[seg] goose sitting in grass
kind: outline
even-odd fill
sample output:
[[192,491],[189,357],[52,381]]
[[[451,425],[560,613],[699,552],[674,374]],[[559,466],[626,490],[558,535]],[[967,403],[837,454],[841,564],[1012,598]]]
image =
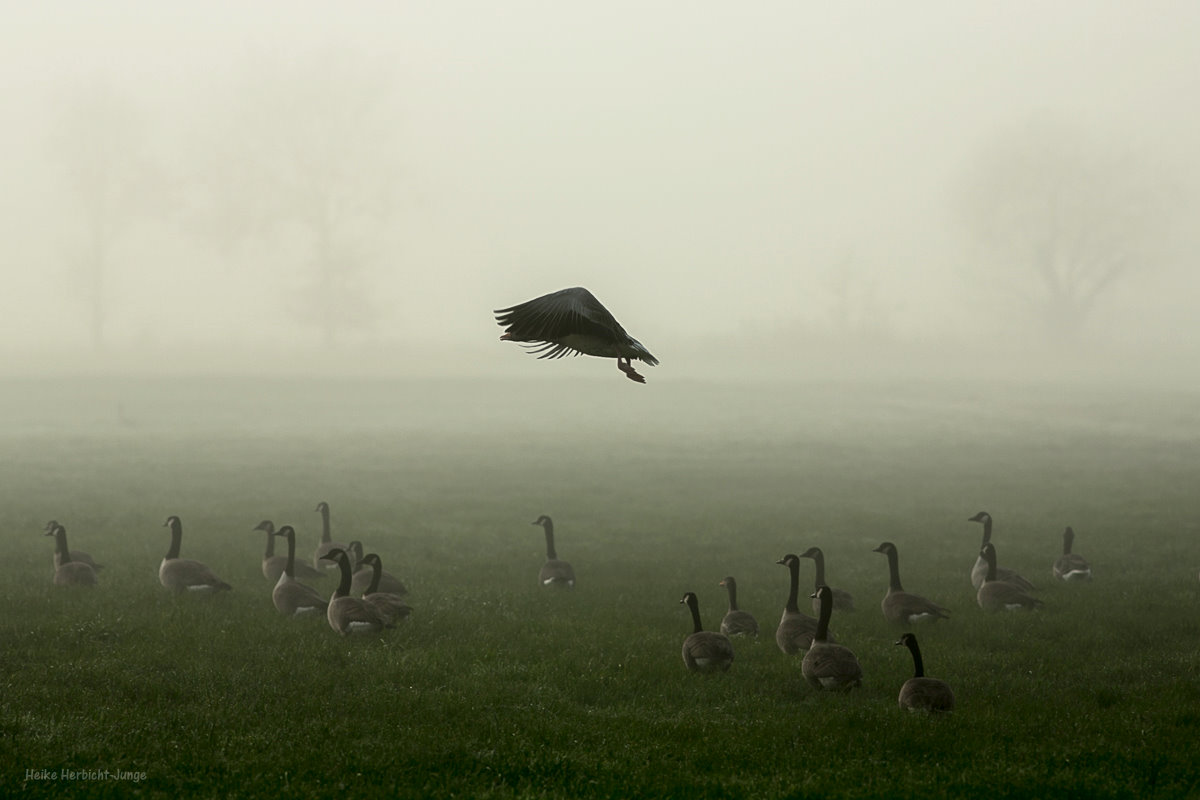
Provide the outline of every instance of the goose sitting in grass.
[[[794,655],[806,651],[811,645],[817,629],[818,620],[800,611],[798,606],[799,588],[799,557],[794,554],[788,554],[775,563],[788,567],[790,579],[788,599],[776,631],[776,642],[781,651],[788,655]],[[830,633],[828,641],[837,641]]]
[[287,552],[283,571],[280,575],[272,592],[272,600],[278,611],[285,616],[293,617],[326,612],[328,603],[315,589],[298,581],[295,572],[297,565],[295,558],[295,532],[292,526],[284,525],[278,531],[273,531],[271,535],[286,538]]
[[[271,520],[262,520],[253,530],[266,532],[266,544],[262,562],[262,572],[267,579],[273,582],[277,582],[283,573],[288,562],[288,555],[275,555],[275,526]],[[323,578],[327,573],[323,570],[318,570],[304,562],[297,562],[293,560],[293,577],[300,579],[312,579]]]
[[161,562],[159,570],[159,579],[162,586],[177,592],[208,593],[223,590],[231,590],[231,586],[222,580],[206,565],[196,560],[180,558],[182,526],[179,516],[171,515],[163,525],[171,530],[171,542],[168,552]]
[[367,564],[372,572],[372,580],[361,596],[364,601],[375,608],[388,624],[392,624],[406,620],[411,615],[412,609],[404,602],[401,594],[378,590],[383,573],[381,559],[376,553],[368,553],[363,558],[363,563]]
[[993,544],[988,543],[981,549],[981,554],[988,566],[984,581],[977,591],[977,601],[980,607],[989,612],[1008,611],[1035,610],[1044,604],[1042,601],[1029,595],[1016,585],[997,578],[996,561],[996,551]]
[[734,652],[729,637],[722,633],[710,632],[703,629],[698,607],[698,599],[694,593],[686,592],[679,603],[686,605],[691,612],[693,623],[693,633],[686,637],[682,646],[682,658],[687,668],[694,672],[706,672],[727,671],[733,662]]
[[899,707],[910,710],[948,713],[954,710],[955,698],[950,686],[943,681],[925,676],[922,657],[915,634],[905,632],[895,644],[906,646],[911,653],[914,665],[914,676],[906,681],[901,687],[898,699]]
[[[72,562],[79,562],[87,565],[95,572],[103,568],[103,565],[97,564],[92,557],[86,552],[79,550],[72,550],[70,554]],[[51,536],[55,536],[55,531],[59,524],[56,520],[50,520],[44,528],[46,535]],[[53,562],[56,569],[61,564],[61,552],[56,544],[53,558]]]
[[538,581],[541,585],[572,589],[575,584],[575,574],[571,564],[558,558],[556,553],[554,535],[554,527],[551,517],[543,514],[531,524],[543,526],[546,545],[546,559],[539,571]]
[[1075,533],[1069,525],[1063,533],[1063,552],[1054,562],[1052,566],[1052,572],[1055,578],[1064,581],[1092,580],[1092,570],[1088,562],[1080,555],[1072,552]]
[[344,550],[335,548],[327,553],[324,558],[335,563],[340,571],[340,582],[330,598],[327,608],[327,619],[331,628],[336,632],[343,635],[377,632],[391,625],[378,611],[375,607],[361,599],[350,596],[352,576],[349,556]]
[[894,624],[905,625],[920,622],[933,622],[939,619],[949,619],[949,610],[921,596],[905,591],[901,583],[898,564],[898,550],[892,542],[883,542],[874,551],[887,555],[889,567],[889,588],[880,605],[885,619]]
[[862,669],[854,653],[845,646],[828,642],[828,626],[834,608],[832,590],[827,586],[822,586],[812,595],[820,604],[818,625],[812,644],[804,656],[801,665],[802,674],[809,684],[816,688],[829,691],[847,691],[852,688],[862,686]]
[[[814,592],[826,585],[825,578],[825,566],[823,553],[821,548],[814,546],[799,555],[800,558],[810,558],[814,560],[815,566],[815,573]],[[846,591],[831,587],[834,610],[845,612],[854,612],[855,608],[852,595]],[[813,594],[813,604],[814,613],[820,614],[820,600]]]
[[494,311],[498,324],[506,328],[500,340],[530,344],[527,348],[541,359],[583,354],[616,359],[618,368],[632,381],[645,384],[645,378],[632,367],[631,359],[640,360],[652,367],[659,362],[640,342],[630,336],[607,309],[586,288],[574,287],[547,294],[512,307]]
[[[365,558],[362,541],[354,540],[348,544],[346,551],[350,557],[353,566],[351,594],[361,595],[367,591],[374,578],[374,570]],[[404,595],[408,593],[407,586],[389,572],[381,571],[376,591],[399,595]]]
[[54,585],[63,586],[94,586],[97,582],[97,577],[93,567],[83,562],[74,560],[73,555],[68,548],[66,528],[55,522],[53,530],[44,534],[46,536],[54,536],[56,544],[56,563],[53,579]]
[[720,625],[720,632],[730,637],[742,635],[757,637],[759,632],[758,624],[755,618],[750,613],[738,608],[736,581],[732,576],[728,576],[718,584],[727,589],[729,602],[728,610],[724,616]]
[[[1036,586],[1014,570],[997,566],[997,573],[998,579],[1012,584],[1025,591],[1036,591]],[[993,519],[986,511],[982,511],[967,520],[981,523],[983,527],[983,533],[980,550],[991,541]],[[978,590],[982,583],[987,572],[987,565],[980,554],[972,567],[971,574],[972,585]]]

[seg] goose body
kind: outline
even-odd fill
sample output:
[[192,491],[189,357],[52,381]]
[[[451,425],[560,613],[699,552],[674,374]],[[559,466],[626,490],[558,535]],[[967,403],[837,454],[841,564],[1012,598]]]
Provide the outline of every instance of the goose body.
[[343,550],[335,548],[323,557],[334,562],[340,571],[340,582],[328,602],[326,614],[329,625],[336,632],[342,635],[365,633],[377,633],[389,624],[370,603],[350,596],[352,573],[348,554]]
[[65,526],[54,523],[54,529],[43,535],[55,537],[56,547],[56,563],[53,578],[54,585],[63,586],[94,586],[97,582],[97,578],[94,568],[86,563],[74,560],[74,556],[68,548]]
[[541,586],[554,586],[562,588],[573,588],[575,584],[575,574],[571,564],[557,557],[554,540],[554,526],[551,518],[546,515],[542,515],[531,524],[543,526],[546,544],[546,560],[540,569],[538,579]]
[[287,544],[287,553],[283,571],[278,578],[272,593],[272,600],[278,611],[285,616],[292,617],[321,613],[327,610],[328,602],[315,589],[298,581],[295,574],[295,532],[291,525],[284,525],[277,531],[273,531],[271,535],[285,537]]
[[[1013,569],[997,566],[997,579],[1013,584],[1025,591],[1036,591],[1036,586]],[[981,523],[983,527],[983,534],[980,549],[990,542],[992,531],[992,516],[986,512],[982,511],[967,520]],[[980,554],[971,569],[971,578],[972,584],[977,591],[982,584],[987,573],[987,563]]]
[[[289,556],[275,554],[275,526],[271,520],[263,520],[253,530],[266,532],[266,544],[262,561],[262,573],[269,581],[276,582],[284,572]],[[293,577],[307,579],[323,578],[326,574],[324,570],[319,570],[304,562],[297,562],[293,561]]]
[[[798,556],[802,558],[812,558],[815,564],[814,587],[814,592],[818,591],[821,586],[827,585],[825,581],[825,569],[823,552],[820,548],[814,546]],[[838,611],[849,612],[855,611],[853,598],[850,593],[841,589],[831,587],[833,602],[833,609]],[[814,593],[812,605],[814,612],[819,615],[820,611],[820,601]]]
[[[790,576],[790,582],[788,599],[776,631],[776,642],[781,651],[788,655],[793,655],[807,650],[811,645],[817,629],[818,620],[800,611],[798,606],[799,586],[799,557],[794,554],[788,554],[775,563],[788,567]],[[829,641],[836,641],[830,633]]]
[[729,607],[720,624],[720,632],[730,637],[742,635],[757,637],[759,632],[758,624],[755,618],[748,612],[739,609],[737,604],[736,587],[736,580],[730,575],[718,584],[727,588],[729,600]]
[[804,656],[801,665],[802,676],[815,688],[831,691],[845,691],[862,685],[862,669],[855,655],[848,647],[828,642],[828,627],[833,608],[833,593],[829,586],[821,586],[814,594],[820,605],[818,625],[812,644]]
[[977,601],[980,607],[989,612],[1033,610],[1045,604],[1042,601],[1029,595],[1019,587],[996,577],[996,550],[990,542],[982,548],[981,553],[988,565],[988,569],[984,582],[977,591]]
[[[350,556],[353,565],[351,594],[360,595],[366,593],[374,578],[374,571],[363,555],[363,546],[361,541],[353,540],[347,547],[347,552]],[[381,570],[375,591],[399,595],[407,594],[408,590],[404,583],[388,572]]]
[[411,614],[412,609],[403,600],[402,594],[384,591],[380,591],[380,584],[383,573],[381,559],[377,554],[371,553],[363,556],[363,562],[368,565],[372,573],[372,579],[362,596],[362,600],[373,607],[386,622],[390,624],[406,620]]
[[900,580],[898,564],[898,551],[892,542],[885,542],[873,550],[887,555],[889,566],[889,590],[880,604],[885,619],[894,624],[906,625],[921,622],[933,622],[939,619],[949,618],[949,610],[919,595],[904,591]]
[[727,671],[733,662],[734,652],[729,637],[724,634],[704,630],[701,622],[696,595],[691,592],[686,592],[680,602],[689,608],[693,621],[693,631],[684,641],[682,647],[682,658],[687,668],[694,672],[706,672]]
[[910,678],[902,685],[898,699],[899,707],[913,711],[924,711],[946,713],[953,711],[955,704],[955,698],[950,686],[943,681],[925,676],[922,657],[915,635],[906,632],[894,645],[905,645],[910,651],[914,664],[914,676]]
[[314,510],[322,515],[322,533],[321,538],[313,553],[313,567],[322,571],[336,568],[336,564],[324,557],[334,549],[346,551],[347,545],[331,540],[330,508],[327,502],[321,500]]
[[196,560],[180,558],[182,527],[180,518],[172,515],[164,522],[164,527],[169,527],[171,532],[171,545],[159,568],[159,579],[162,586],[177,592],[209,593],[224,590],[231,590],[231,586],[222,580],[206,565]]
[[560,358],[566,355],[584,354],[605,358],[615,358],[619,369],[631,380],[645,384],[645,379],[632,367],[631,360],[638,359],[652,367],[659,362],[640,342],[630,336],[607,309],[586,288],[574,287],[547,294],[526,302],[494,312],[499,325],[506,328],[500,340],[528,343],[530,352],[538,354],[538,358]]
[[1063,581],[1092,580],[1092,570],[1088,562],[1081,556],[1072,552],[1074,533],[1072,528],[1068,526],[1063,533],[1063,553],[1053,562],[1052,571],[1055,578]]
[[[83,563],[90,567],[94,572],[103,569],[103,565],[96,563],[92,556],[86,552],[78,550],[70,550],[70,561]],[[53,536],[56,528],[60,524],[55,520],[50,520],[44,528],[46,535]],[[56,545],[53,557],[53,564],[56,569],[60,566],[62,555],[56,539]]]

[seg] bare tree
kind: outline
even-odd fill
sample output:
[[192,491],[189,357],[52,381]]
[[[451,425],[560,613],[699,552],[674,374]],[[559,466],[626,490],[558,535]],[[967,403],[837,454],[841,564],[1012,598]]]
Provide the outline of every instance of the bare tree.
[[290,264],[291,285],[286,308],[301,325],[315,328],[326,345],[331,345],[345,332],[371,329],[383,311],[374,300],[380,244],[394,211],[397,174],[395,112],[391,81],[344,52],[328,52],[294,65],[254,64],[239,75],[217,114],[223,121],[200,182],[204,185],[190,225],[227,255],[254,238]]
[[965,226],[978,249],[978,259],[970,265],[975,274],[1019,299],[1043,333],[1061,342],[1079,340],[1099,301],[1120,283],[1156,266],[1157,244],[1171,222],[1165,184],[1155,180],[1147,166],[1124,154],[1092,150],[1083,136],[1042,124],[1013,139],[1002,141],[981,153],[967,179],[961,210]]
[[62,173],[82,230],[69,247],[69,286],[81,287],[91,343],[95,349],[103,348],[110,307],[110,286],[117,244],[138,216],[145,212],[155,172],[148,158],[142,117],[132,100],[104,83],[76,87],[65,97],[47,140],[50,158]]

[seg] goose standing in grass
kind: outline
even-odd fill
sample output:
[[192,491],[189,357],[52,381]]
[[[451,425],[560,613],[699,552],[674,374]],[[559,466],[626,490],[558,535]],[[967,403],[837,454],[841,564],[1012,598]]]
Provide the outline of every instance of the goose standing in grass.
[[[104,567],[95,562],[91,555],[83,551],[77,550],[72,550],[70,554],[71,561],[86,564],[94,571],[98,571]],[[46,535],[55,536],[55,531],[59,524],[56,520],[50,520],[44,528]],[[53,559],[54,566],[57,569],[61,562],[61,552],[56,544]]]
[[44,534],[46,536],[54,536],[56,545],[56,563],[53,579],[54,584],[60,586],[94,586],[97,582],[97,577],[94,570],[90,565],[83,562],[74,560],[73,555],[68,548],[66,528],[55,522],[53,530]]
[[325,570],[337,567],[328,560],[324,556],[335,549],[346,551],[346,545],[332,540],[330,518],[330,508],[327,502],[322,501],[317,504],[315,511],[320,513],[322,517],[322,533],[320,541],[314,551],[313,560],[313,566],[319,570]]
[[361,597],[364,601],[375,608],[380,615],[390,624],[406,620],[411,614],[412,609],[404,602],[401,594],[392,592],[380,591],[381,578],[383,574],[381,559],[376,553],[368,553],[363,558],[363,562],[369,566],[372,572],[372,580]]
[[906,646],[911,653],[914,665],[914,676],[906,681],[901,687],[898,699],[899,707],[914,711],[949,712],[954,710],[955,698],[950,686],[943,681],[925,676],[922,657],[915,634],[905,632],[895,644]]
[[949,619],[949,610],[921,596],[904,591],[900,579],[898,563],[898,551],[892,542],[884,542],[873,551],[887,555],[889,567],[889,589],[881,603],[884,618],[895,624],[911,624],[919,622],[932,622],[942,618]]
[[757,637],[759,632],[757,620],[750,613],[739,609],[737,603],[737,594],[736,581],[732,576],[728,576],[718,584],[728,589],[729,607],[720,624],[720,632],[730,637],[741,635]]
[[[361,595],[366,592],[374,579],[374,571],[365,558],[362,541],[354,540],[348,544],[346,551],[350,557],[353,566],[351,594]],[[401,595],[407,594],[408,590],[404,583],[391,574],[382,570],[376,590],[387,593]]]
[[[263,520],[253,530],[266,532],[266,544],[262,564],[262,572],[269,581],[277,582],[284,571],[289,559],[288,555],[275,555],[275,526],[271,520]],[[304,562],[297,562],[293,561],[293,578],[313,579],[325,577],[325,571],[316,569]]]
[[984,581],[977,591],[977,601],[980,607],[989,612],[1006,611],[1033,610],[1045,604],[1042,601],[1029,595],[1016,585],[997,578],[995,546],[989,542],[982,549],[981,554],[988,566]]
[[818,624],[811,646],[805,654],[801,664],[802,674],[809,684],[816,688],[831,691],[845,691],[862,685],[862,669],[855,655],[848,647],[828,642],[828,628],[834,605],[832,589],[827,586],[820,586],[812,596],[820,605]]
[[343,549],[335,548],[327,553],[323,558],[335,563],[340,572],[340,581],[329,601],[326,614],[330,627],[342,636],[354,633],[375,633],[390,625],[374,606],[361,599],[350,596],[350,592],[352,576],[349,556]]
[[326,611],[328,603],[315,589],[300,582],[296,579],[295,542],[295,532],[292,526],[286,524],[271,535],[286,538],[287,548],[284,569],[277,581],[272,593],[272,599],[275,606],[280,613],[290,617],[306,615]]
[[734,652],[729,637],[722,633],[710,632],[703,629],[698,606],[698,599],[694,593],[686,592],[680,602],[688,607],[691,613],[693,622],[693,631],[684,641],[682,647],[682,656],[685,664],[690,671],[701,672],[727,671],[733,662]]
[[[997,566],[997,573],[998,579],[1012,584],[1026,591],[1036,591],[1036,586],[1012,569]],[[980,549],[991,541],[992,529],[992,516],[985,511],[981,511],[967,520],[981,523],[983,527],[983,534]],[[977,591],[982,584],[987,571],[987,565],[981,554],[974,563],[971,573],[972,584]]]
[[[815,573],[814,592],[826,585],[825,578],[825,569],[823,552],[819,547],[813,546],[798,556],[802,558],[810,558],[814,560],[815,566]],[[846,591],[831,587],[834,611],[853,612],[855,608],[852,595]],[[813,594],[813,609],[819,616],[820,610],[820,600]]]
[[222,580],[206,565],[196,560],[180,558],[182,527],[180,517],[172,515],[164,522],[164,527],[169,527],[171,532],[171,542],[168,552],[161,562],[159,570],[159,580],[164,587],[179,592],[214,592],[220,590],[231,590],[231,586]]
[[1063,581],[1092,580],[1092,570],[1088,562],[1081,556],[1072,552],[1073,541],[1075,535],[1073,530],[1069,525],[1063,532],[1063,552],[1053,563],[1052,570],[1054,577]]
[[573,588],[575,584],[575,575],[571,564],[558,558],[556,553],[554,539],[554,526],[551,518],[546,515],[542,515],[531,524],[542,526],[545,534],[546,548],[546,560],[540,569],[538,579],[540,584],[544,586],[555,586],[563,588]]
[[[788,567],[790,575],[790,585],[788,599],[776,631],[776,644],[785,654],[794,655],[808,649],[811,645],[817,629],[818,620],[801,612],[798,607],[799,585],[799,557],[794,554],[788,554],[775,563]],[[830,641],[837,641],[829,634]]]
[[499,339],[529,344],[528,349],[540,359],[585,354],[605,358],[615,358],[619,369],[632,381],[645,384],[645,378],[632,367],[631,360],[638,359],[652,367],[659,362],[640,342],[630,336],[607,309],[586,288],[574,287],[547,294],[512,307],[494,311],[498,324],[507,327]]

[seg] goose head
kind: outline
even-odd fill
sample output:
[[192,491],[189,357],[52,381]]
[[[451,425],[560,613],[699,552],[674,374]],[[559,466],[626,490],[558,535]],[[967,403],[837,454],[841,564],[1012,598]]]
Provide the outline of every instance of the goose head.
[[270,520],[263,520],[251,530],[263,531],[269,534],[273,534],[276,533],[274,523]]

